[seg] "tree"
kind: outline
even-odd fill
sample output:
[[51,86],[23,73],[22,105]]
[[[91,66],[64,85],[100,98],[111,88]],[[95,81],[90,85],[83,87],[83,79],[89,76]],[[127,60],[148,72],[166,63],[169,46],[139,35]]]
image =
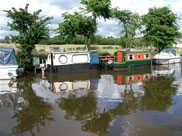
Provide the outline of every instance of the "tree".
[[10,39],[9,36],[5,36],[5,43],[10,43]]
[[102,18],[107,19],[111,17],[111,1],[109,0],[82,0],[81,3],[82,4],[85,6],[85,9],[83,9],[89,13],[92,13],[93,18],[94,16],[94,22],[96,26],[96,21],[97,17],[104,17]]
[[19,10],[13,8],[10,10],[5,10],[6,14],[7,12],[7,17],[11,18],[13,20],[10,22],[8,22],[8,26],[12,29],[10,30],[14,30],[18,32],[18,34],[16,37],[16,43],[18,43],[21,45],[17,48],[19,49],[17,57],[18,57],[20,67],[24,68],[25,71],[33,69],[32,68],[32,57],[31,53],[34,48],[35,48],[35,44],[39,43],[40,41],[41,40],[47,37],[49,33],[49,26],[48,28],[49,21],[53,18],[49,17],[45,17],[43,16],[39,17],[39,15],[41,12],[41,10],[36,11],[32,13],[30,13],[28,12],[28,8],[29,4],[26,4],[25,9],[20,8]]
[[87,48],[89,49],[90,44],[90,40],[94,35],[96,31],[96,27],[94,23],[94,19],[92,17],[83,15],[81,13],[75,12],[73,13],[75,14],[71,14],[65,13],[62,15],[65,21],[59,24],[58,32],[60,35],[64,35],[66,38],[67,39],[71,39],[69,40],[73,41],[77,38],[76,37],[80,35],[81,36],[85,37],[87,40]]
[[113,17],[117,19],[122,26],[121,36],[124,36],[126,41],[126,47],[127,49],[130,42],[130,49],[132,45],[134,39],[133,38],[138,34],[136,33],[141,27],[140,16],[136,13],[132,13],[131,11],[127,10],[118,10],[116,7],[113,11]]
[[163,7],[161,8],[151,8],[147,14],[142,17],[143,23],[145,25],[145,29],[143,32],[145,39],[149,41],[160,51],[165,48],[168,47],[172,46],[173,43],[175,43],[174,38],[179,35],[178,29],[179,30],[177,23],[177,15],[172,12],[169,8],[170,7]]

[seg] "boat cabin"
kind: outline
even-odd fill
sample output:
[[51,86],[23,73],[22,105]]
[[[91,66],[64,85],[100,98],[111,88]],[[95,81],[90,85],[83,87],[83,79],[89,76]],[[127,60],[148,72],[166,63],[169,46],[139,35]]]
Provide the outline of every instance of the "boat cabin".
[[119,51],[115,52],[113,57],[109,56],[106,56],[105,60],[107,61],[104,63],[104,67],[113,68],[128,68],[138,66],[146,65],[150,65],[151,63],[151,53],[147,51],[138,51],[132,52],[122,51]]
[[99,63],[98,52],[96,51],[89,51],[91,52],[85,51],[81,51],[77,52],[59,52],[49,53],[46,62],[46,68],[47,68],[49,73],[63,73],[80,72],[91,71],[96,69],[99,68]]
[[122,63],[127,61],[142,60],[151,59],[151,53],[149,52],[130,52],[122,51],[118,51],[114,53],[114,62]]

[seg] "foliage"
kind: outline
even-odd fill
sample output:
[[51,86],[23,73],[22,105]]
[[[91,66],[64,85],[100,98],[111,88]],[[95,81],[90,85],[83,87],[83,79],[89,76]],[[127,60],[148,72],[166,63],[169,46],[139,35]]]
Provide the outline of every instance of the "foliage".
[[8,26],[12,29],[10,30],[14,30],[18,32],[18,35],[14,37],[16,41],[16,42],[20,44],[18,54],[19,66],[23,68],[24,68],[25,71],[30,70],[31,70],[32,66],[32,58],[31,53],[33,48],[34,49],[35,48],[35,44],[39,43],[41,39],[47,38],[49,30],[48,25],[51,18],[49,17],[42,17],[44,16],[39,17],[39,15],[41,12],[41,10],[36,11],[32,13],[30,13],[28,12],[28,8],[29,4],[26,4],[25,9],[20,8],[19,10],[13,8],[10,10],[5,10],[6,14],[7,12],[7,17],[11,18],[13,20],[10,22],[8,22]]
[[173,83],[175,80],[175,78],[169,78],[160,76],[156,78],[151,78],[151,80],[146,82],[145,83],[143,87],[145,94],[143,97],[142,95],[141,104],[146,108],[144,109],[165,112],[173,103],[173,101],[172,96],[177,94],[176,93],[178,88],[178,86],[173,85]]
[[92,13],[93,18],[94,16],[94,22],[96,26],[96,18],[99,17],[104,17],[102,18],[107,19],[111,17],[111,1],[109,0],[82,0],[81,3],[82,4],[85,6],[85,9],[83,9],[89,13]]
[[90,40],[94,35],[96,31],[96,26],[94,25],[94,21],[92,17],[83,15],[81,13],[75,12],[73,13],[75,14],[71,14],[65,13],[62,15],[65,21],[59,24],[58,32],[62,35],[66,37],[66,40],[71,40],[73,43],[77,36],[82,36],[86,38],[87,40],[87,45],[91,44],[90,43]]
[[32,136],[36,136],[36,132],[34,131],[40,132],[41,128],[44,127],[51,125],[48,123],[56,120],[52,117],[52,113],[53,107],[48,103],[43,100],[44,99],[36,95],[34,91],[32,90],[33,76],[29,77],[25,76],[27,77],[25,77],[18,79],[17,83],[17,87],[20,93],[18,95],[23,101],[18,102],[16,106],[14,107],[14,111],[12,117],[13,120],[16,120],[16,124],[14,125],[17,125],[12,128],[12,134],[10,134],[14,136],[17,135],[23,135],[26,133]]
[[137,35],[137,30],[141,29],[141,25],[140,16],[136,13],[132,13],[131,11],[127,10],[118,10],[116,7],[113,11],[113,17],[118,20],[119,20],[119,23],[123,25],[122,26],[121,36],[123,36],[126,38],[122,40],[125,40],[126,49],[128,47],[129,41],[130,43],[130,49],[131,47],[133,42],[133,38]]
[[10,37],[9,36],[5,36],[5,41],[3,42],[7,43],[10,43]]
[[158,51],[160,51],[165,48],[168,47],[172,46],[173,43],[175,43],[173,39],[179,35],[177,21],[177,15],[172,12],[168,7],[164,7],[160,8],[150,8],[148,14],[144,15],[143,18],[143,24],[145,25],[145,29],[143,32],[145,39],[158,48]]
[[98,35],[97,34],[94,38],[94,43],[93,41],[94,44],[103,45],[120,45],[120,40],[117,38],[110,37],[104,38],[102,36]]

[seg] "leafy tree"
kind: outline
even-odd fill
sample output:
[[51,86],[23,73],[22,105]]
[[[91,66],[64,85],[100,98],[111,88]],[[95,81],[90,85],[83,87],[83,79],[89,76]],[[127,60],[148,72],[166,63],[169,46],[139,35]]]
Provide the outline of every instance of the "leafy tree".
[[179,35],[177,21],[177,15],[172,12],[169,8],[170,7],[164,7],[160,8],[151,8],[147,14],[143,16],[143,24],[145,25],[145,29],[143,32],[145,39],[149,41],[156,47],[157,47],[158,51],[160,51],[165,48],[168,47],[172,46],[173,43],[175,43],[174,38]]
[[130,31],[129,32],[131,36],[130,45],[130,50],[132,46],[134,41],[134,37],[135,39],[137,35],[140,34],[140,31],[142,27],[141,21],[141,17],[137,14],[139,13],[133,13],[131,17]]
[[36,11],[32,13],[30,13],[28,12],[28,8],[29,4],[26,4],[25,9],[20,8],[19,10],[13,8],[10,10],[5,10],[6,14],[7,12],[7,17],[11,18],[13,20],[10,22],[8,22],[8,26],[12,29],[10,30],[14,30],[18,32],[18,34],[16,37],[16,42],[20,44],[19,49],[18,55],[19,65],[20,67],[24,68],[25,71],[33,69],[32,68],[32,58],[31,53],[33,48],[34,49],[35,48],[35,44],[39,43],[41,39],[47,38],[49,30],[48,25],[51,18],[52,17],[45,17],[43,16],[39,17],[39,15],[41,12],[41,10]]
[[97,17],[104,17],[102,18],[107,19],[111,17],[111,1],[109,0],[82,0],[81,3],[82,4],[85,6],[85,9],[83,9],[89,13],[92,13],[93,18],[94,16],[94,22],[96,26],[96,21]]
[[10,43],[10,39],[9,36],[5,36],[5,43]]
[[131,11],[127,10],[118,10],[116,7],[113,11],[113,17],[117,19],[122,26],[121,36],[124,36],[126,41],[126,47],[127,49],[130,41],[130,49],[131,47],[133,42],[133,38],[138,34],[135,32],[141,28],[140,17],[137,13],[132,13]]
[[96,27],[94,23],[94,19],[92,17],[83,15],[77,12],[74,12],[74,14],[71,14],[65,13],[62,15],[64,19],[64,22],[60,23],[59,26],[58,31],[60,34],[65,36],[68,41],[68,39],[72,41],[74,41],[75,40],[77,36],[82,36],[86,38],[87,40],[87,46],[89,49],[90,41],[90,40],[94,35],[96,31]]

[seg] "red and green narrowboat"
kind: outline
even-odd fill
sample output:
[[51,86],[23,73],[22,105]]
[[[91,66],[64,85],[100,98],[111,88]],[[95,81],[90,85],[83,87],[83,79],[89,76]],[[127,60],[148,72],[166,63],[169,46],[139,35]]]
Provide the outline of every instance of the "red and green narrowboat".
[[104,60],[105,60],[103,64],[104,67],[109,68],[118,69],[122,69],[136,67],[146,66],[150,66],[152,60],[151,57],[151,53],[148,51],[136,51],[132,52],[124,51],[118,51],[116,52],[115,52],[113,57],[112,57],[108,55],[106,56]]

